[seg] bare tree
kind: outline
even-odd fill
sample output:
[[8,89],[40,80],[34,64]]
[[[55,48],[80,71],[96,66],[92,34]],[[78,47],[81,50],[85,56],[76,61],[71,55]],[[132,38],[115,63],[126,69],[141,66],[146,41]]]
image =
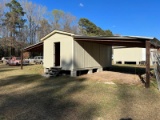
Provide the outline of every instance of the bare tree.
[[52,23],[53,25],[53,30],[61,30],[61,23],[59,22],[61,22],[64,15],[64,12],[62,10],[58,10],[56,9],[52,11],[53,18],[54,18]]
[[78,25],[76,19],[76,17],[69,13],[65,13],[64,11],[55,9],[55,10],[52,11],[53,19],[52,23],[51,21],[53,28],[52,30],[62,30],[67,32],[78,33],[79,29],[78,30]]
[[0,9],[0,19],[3,15],[4,9],[5,3],[4,5],[4,0],[1,0]]
[[45,13],[46,15],[47,10],[48,9],[44,6],[32,3],[31,1],[25,0],[21,0],[22,5],[26,13],[27,20],[28,32],[28,42],[31,44],[33,44],[37,42],[38,40],[39,42],[38,36],[38,32],[40,25],[41,20],[45,19],[44,18]]
[[44,19],[40,21],[40,26],[38,32],[38,39],[40,39],[46,35],[51,32],[51,26],[47,20],[45,19]]
[[70,32],[75,32],[71,30],[73,29],[72,28],[76,23],[76,17],[69,13],[65,13],[63,17],[62,23],[63,27],[63,31]]
[[6,36],[7,32],[5,28],[7,28],[1,24],[3,24],[4,13],[5,11],[5,4],[9,1],[7,0],[0,0],[0,37]]
[[76,24],[71,27],[71,32],[75,34],[80,34],[80,29],[78,25]]

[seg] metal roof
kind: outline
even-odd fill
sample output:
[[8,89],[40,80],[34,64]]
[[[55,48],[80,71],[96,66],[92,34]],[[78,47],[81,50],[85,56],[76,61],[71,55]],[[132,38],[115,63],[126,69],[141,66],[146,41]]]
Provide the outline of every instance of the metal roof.
[[83,38],[81,39],[86,38],[92,39],[90,38],[99,39],[137,39],[146,40],[150,40],[154,39],[159,40],[153,37],[149,37],[137,36],[85,36],[75,35],[72,37],[77,38]]
[[39,43],[34,44],[27,47],[23,49],[23,51],[36,52],[43,52],[43,42],[39,42]]
[[120,46],[133,47],[141,47],[145,48],[145,40],[150,41],[152,49],[153,48],[160,48],[160,42],[157,38],[153,37],[134,36],[109,36],[111,37],[105,36],[86,36],[76,35],[71,33],[55,30],[53,31],[41,39],[43,41],[41,42],[40,42],[36,44],[29,46],[25,48],[24,47],[24,51],[31,51],[29,52],[36,51],[43,51],[43,42],[44,40],[53,35],[56,33],[57,33],[73,37],[75,41],[80,41],[91,42],[95,42],[101,44],[116,46]]
[[145,47],[145,41],[148,40],[150,41],[151,45],[151,47],[156,47],[160,48],[160,42],[157,38],[151,37],[135,36],[112,36],[108,37],[106,36],[85,36],[75,35],[73,36],[76,41],[80,41],[93,42],[97,42],[103,44],[113,45],[120,46],[136,47]]

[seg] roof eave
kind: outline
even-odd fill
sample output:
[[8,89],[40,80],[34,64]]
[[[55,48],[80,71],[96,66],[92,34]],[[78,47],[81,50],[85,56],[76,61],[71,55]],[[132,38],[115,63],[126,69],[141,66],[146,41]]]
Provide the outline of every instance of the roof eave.
[[41,41],[43,41],[47,39],[49,37],[56,33],[57,33],[70,36],[74,36],[74,34],[70,33],[57,30],[55,30],[53,31],[45,36],[46,37],[41,38]]

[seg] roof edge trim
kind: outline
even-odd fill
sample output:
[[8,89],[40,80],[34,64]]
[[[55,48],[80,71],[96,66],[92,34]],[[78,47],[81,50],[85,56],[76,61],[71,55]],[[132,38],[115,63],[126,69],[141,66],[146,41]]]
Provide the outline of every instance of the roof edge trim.
[[41,37],[41,41],[44,41],[45,40],[49,37],[56,33],[57,33],[70,36],[74,36],[74,34],[72,33],[65,32],[63,31],[55,30],[53,31],[42,38]]

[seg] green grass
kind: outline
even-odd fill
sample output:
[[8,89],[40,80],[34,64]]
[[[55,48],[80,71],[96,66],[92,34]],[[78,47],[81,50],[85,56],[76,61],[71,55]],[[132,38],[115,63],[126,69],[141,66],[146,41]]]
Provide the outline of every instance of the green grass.
[[[40,75],[43,73],[43,66],[39,65],[24,66],[24,70],[20,70],[21,67],[0,65],[0,119],[7,120],[46,120],[44,119],[51,120],[117,120],[130,118],[134,120],[156,120],[160,119],[160,113],[159,115],[160,107],[160,94],[155,86],[156,84],[153,79],[150,89],[145,89],[143,85],[133,85],[121,84],[117,83],[114,85],[109,85],[99,82],[94,81],[83,77],[72,78],[67,76],[61,76],[54,78],[45,78]],[[123,71],[123,68],[117,68]],[[114,69],[116,68],[114,65]]]

